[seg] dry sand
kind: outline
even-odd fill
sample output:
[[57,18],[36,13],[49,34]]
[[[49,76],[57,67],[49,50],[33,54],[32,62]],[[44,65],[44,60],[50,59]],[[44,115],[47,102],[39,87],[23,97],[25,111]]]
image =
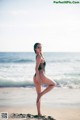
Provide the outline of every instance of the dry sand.
[[[30,103],[31,101],[29,101],[29,99],[32,100],[31,99],[32,97],[28,95],[32,95],[34,94],[35,96],[35,90],[29,89],[30,90],[25,89],[21,88],[23,89],[16,88],[18,89],[12,88],[1,88],[0,90],[1,96],[2,94],[5,99],[6,98],[7,101],[9,101],[10,97],[16,93],[16,96],[12,96],[14,97],[10,100],[15,100],[16,97],[16,101],[18,96],[18,100],[19,102],[19,97],[20,97],[21,99],[23,95],[24,96],[23,99],[28,100],[28,104],[25,105],[25,102],[24,105],[26,106],[22,106],[23,104],[20,106],[21,105],[17,106],[17,104],[15,107],[13,103],[13,105],[8,107],[6,106],[7,107],[3,106],[0,106],[0,115],[2,111],[3,112],[8,112],[8,115],[10,115],[14,113],[15,114],[29,114],[27,113],[34,115],[38,114],[37,113],[36,106],[35,104],[30,105]],[[66,106],[68,107],[64,106],[66,107],[58,106],[60,107],[54,106],[56,107],[50,107],[50,106],[48,107],[43,101],[43,106],[42,104],[41,108],[43,115],[50,116],[51,116],[57,120],[80,120],[80,107],[76,106],[77,107]],[[57,97],[56,96],[58,94],[60,94],[64,92],[65,93],[67,92],[67,90],[66,90],[62,92],[61,90],[61,93],[59,89],[58,92],[56,88],[54,92],[54,93],[57,92],[55,96],[55,94],[53,96]],[[9,120],[26,120],[26,118],[9,118]],[[25,98],[25,95],[28,96],[30,97],[28,98]],[[31,120],[37,120],[35,119],[28,119]],[[5,95],[7,95],[7,98],[5,97],[4,96]],[[62,94],[62,96],[66,95],[64,94]],[[66,94],[67,95],[70,93],[68,92],[68,94]],[[46,98],[48,97],[46,96],[45,96]],[[0,120],[4,120],[2,119],[0,119]],[[43,119],[38,119],[41,120]],[[21,95],[22,95],[21,97],[20,96]],[[43,99],[45,99],[44,97]],[[70,94],[71,96],[71,93]],[[50,97],[50,94],[49,95]]]
[[[42,111],[44,114],[42,115],[51,116],[57,120],[80,120],[80,109],[78,108],[55,108],[53,109],[43,108]],[[15,108],[17,107],[9,108],[0,108],[0,112],[8,112],[9,115],[14,113],[17,114],[29,114],[27,113],[34,115],[36,115],[37,112],[36,111],[35,105],[33,108],[21,108],[23,107]],[[17,119],[22,120],[27,119],[25,118],[17,118]],[[13,119],[14,118],[9,118],[9,120],[13,120]],[[16,119],[15,117],[14,120],[17,120]]]

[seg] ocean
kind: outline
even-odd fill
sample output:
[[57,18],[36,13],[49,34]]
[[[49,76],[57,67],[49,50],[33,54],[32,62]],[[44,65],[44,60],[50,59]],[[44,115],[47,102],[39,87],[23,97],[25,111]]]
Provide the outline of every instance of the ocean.
[[[0,52],[0,87],[30,87],[34,87],[33,78],[34,73],[35,75],[35,53],[31,52]],[[67,88],[76,89],[80,89],[80,53],[74,52],[43,52],[46,63],[45,73],[47,77],[48,77],[52,80],[56,81],[57,85],[57,87]]]

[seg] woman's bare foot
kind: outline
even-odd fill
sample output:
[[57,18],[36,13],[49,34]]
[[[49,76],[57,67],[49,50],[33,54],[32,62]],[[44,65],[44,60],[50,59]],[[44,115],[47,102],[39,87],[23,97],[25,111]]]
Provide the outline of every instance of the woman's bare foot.
[[38,116],[42,116],[41,112],[40,114],[39,112]]

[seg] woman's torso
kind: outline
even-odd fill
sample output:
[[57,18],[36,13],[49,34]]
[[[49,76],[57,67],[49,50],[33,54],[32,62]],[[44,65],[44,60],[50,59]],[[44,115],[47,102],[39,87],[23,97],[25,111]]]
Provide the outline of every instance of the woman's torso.
[[[43,56],[41,56],[41,60],[40,64],[38,68],[40,74],[45,72],[46,61],[45,61]],[[37,56],[36,57],[37,59]]]
[[41,62],[38,68],[39,72],[41,71],[45,71],[45,68],[46,64],[45,60],[42,62]]

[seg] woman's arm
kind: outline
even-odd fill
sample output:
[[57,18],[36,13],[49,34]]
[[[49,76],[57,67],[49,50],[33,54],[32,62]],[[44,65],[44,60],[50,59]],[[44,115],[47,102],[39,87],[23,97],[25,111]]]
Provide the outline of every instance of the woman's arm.
[[38,70],[41,60],[41,56],[39,54],[36,58],[36,65],[35,69],[37,76],[39,74],[39,70]]
[[39,81],[40,82],[39,70],[38,69],[41,62],[41,56],[39,54],[36,58],[36,65],[35,69],[36,73],[36,77]]

